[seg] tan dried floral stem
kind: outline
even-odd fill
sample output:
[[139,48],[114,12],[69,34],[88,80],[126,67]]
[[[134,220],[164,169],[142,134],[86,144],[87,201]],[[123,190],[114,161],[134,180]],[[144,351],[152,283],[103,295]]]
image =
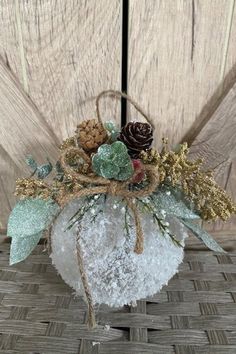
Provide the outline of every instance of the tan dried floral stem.
[[117,90],[106,90],[104,91],[103,91],[97,96],[96,101],[96,113],[98,121],[102,124],[103,124],[101,117],[100,110],[100,102],[101,98],[105,96],[109,96],[118,98],[122,97],[126,99],[132,104],[141,115],[145,118],[148,123],[152,126],[153,130],[155,129],[155,126],[151,119],[143,110],[138,103],[133,100],[131,96],[127,95],[127,94]]

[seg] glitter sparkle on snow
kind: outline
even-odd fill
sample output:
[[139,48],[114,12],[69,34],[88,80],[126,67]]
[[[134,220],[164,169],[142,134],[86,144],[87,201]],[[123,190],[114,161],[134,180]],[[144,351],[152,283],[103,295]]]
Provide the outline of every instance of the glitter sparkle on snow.
[[[174,245],[169,236],[161,233],[150,214],[141,214],[141,220],[145,239],[144,246],[144,252],[140,255],[133,252],[136,234],[132,216],[129,222],[130,226],[129,236],[124,228],[124,213],[120,210],[125,207],[118,198],[108,198],[106,203],[100,200],[95,208],[103,208],[103,212],[98,214],[95,221],[91,221],[93,211],[87,211],[80,225],[80,244],[83,254],[84,264],[94,303],[118,307],[155,294],[161,289],[178,270],[179,265],[183,258],[183,249]],[[76,227],[66,231],[69,220],[83,204],[83,200],[79,199],[72,202],[64,208],[54,223],[51,236],[52,242],[52,262],[66,283],[72,287],[78,295],[84,295],[83,289],[76,257]],[[171,230],[182,243],[187,235],[183,228],[175,219],[169,221]],[[119,207],[113,207],[119,203]]]

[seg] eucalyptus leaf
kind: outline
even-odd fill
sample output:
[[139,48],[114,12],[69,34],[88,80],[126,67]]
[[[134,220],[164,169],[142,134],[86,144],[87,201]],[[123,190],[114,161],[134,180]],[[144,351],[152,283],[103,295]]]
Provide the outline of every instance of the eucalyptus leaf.
[[119,131],[117,127],[116,126],[113,121],[108,121],[104,123],[104,126],[106,130],[107,130],[111,133],[117,131],[117,132]]
[[183,194],[180,190],[165,186],[164,187],[160,187],[153,195],[152,199],[158,209],[160,210],[162,209],[166,211],[167,215],[174,216],[179,218],[190,219],[197,219],[201,218],[192,210],[190,202],[188,206],[187,203]]
[[112,121],[108,121],[104,123],[104,125],[105,129],[109,132],[111,141],[113,142],[116,141],[118,136],[119,136],[120,132],[116,125]]
[[10,251],[10,265],[17,263],[26,259],[37,245],[41,237],[42,237],[43,231],[40,232],[35,234],[30,235],[30,237],[27,236],[23,237],[13,237],[12,239]]
[[34,171],[36,170],[38,166],[36,162],[32,156],[30,155],[28,155],[25,160],[26,164]]
[[52,163],[51,163],[48,158],[48,163],[39,166],[35,160],[30,154],[28,157],[27,155],[25,162],[26,160],[27,165],[31,168],[34,173],[32,174],[36,173],[36,174],[39,179],[43,179],[45,178],[52,172],[53,168]]
[[116,141],[120,133],[119,131],[112,131],[111,134],[111,140],[112,142]]
[[58,204],[54,203],[52,199],[46,200],[38,198],[30,198],[28,199],[20,200],[16,205],[12,211],[9,218],[8,224],[8,228],[7,232],[8,236],[13,238],[26,237],[30,237],[46,229],[53,219],[58,213],[60,208],[59,208]]
[[53,167],[50,161],[48,161],[48,163],[37,167],[36,174],[37,172],[37,176],[39,179],[43,179],[47,177],[51,172],[53,168]]
[[196,224],[191,222],[190,220],[183,219],[179,219],[194,235],[204,243],[207,247],[213,251],[217,252],[226,253],[218,243],[204,230]]

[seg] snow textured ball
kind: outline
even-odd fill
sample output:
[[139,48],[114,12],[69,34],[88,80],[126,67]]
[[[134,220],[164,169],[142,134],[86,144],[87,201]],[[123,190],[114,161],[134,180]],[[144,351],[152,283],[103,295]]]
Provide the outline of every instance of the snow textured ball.
[[[134,252],[136,233],[132,215],[126,213],[127,209],[120,199],[108,197],[106,202],[102,201],[97,203],[95,207],[86,212],[80,224],[80,247],[82,251],[85,269],[94,304],[105,304],[116,307],[133,303],[137,300],[153,295],[161,289],[177,271],[179,265],[183,258],[183,248],[176,246],[168,235],[163,235],[150,214],[142,214],[141,219],[144,235],[144,251],[141,255]],[[84,295],[83,285],[81,280],[76,253],[76,241],[77,227],[75,226],[68,230],[68,221],[83,204],[83,199],[77,199],[69,203],[57,218],[54,224],[51,235],[52,245],[51,257],[54,265],[66,283],[75,289],[77,295]],[[186,235],[181,225],[173,219],[169,226],[179,240],[183,243]],[[125,223],[129,223],[129,233],[124,228]]]

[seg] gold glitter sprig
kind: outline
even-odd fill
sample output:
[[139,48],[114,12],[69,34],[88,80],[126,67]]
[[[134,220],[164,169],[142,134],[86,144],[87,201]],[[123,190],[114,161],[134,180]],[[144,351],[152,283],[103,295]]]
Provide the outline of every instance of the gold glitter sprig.
[[60,206],[64,198],[74,194],[81,190],[82,186],[80,183],[78,183],[74,177],[68,174],[65,174],[62,181],[55,180],[54,179],[50,185],[44,181],[33,178],[24,178],[16,180],[16,184],[15,195],[19,196],[23,199],[24,198],[38,198],[47,199],[51,198],[56,201]]
[[163,140],[164,145],[161,153],[159,153],[153,149],[146,152],[142,152],[140,155],[144,163],[152,163],[158,166],[159,172],[160,182],[166,182],[174,186],[180,186],[186,195],[194,204],[202,219],[207,220],[214,220],[219,217],[223,220],[227,220],[231,214],[236,212],[236,206],[232,200],[220,186],[215,182],[212,171],[203,171],[202,168],[203,159],[198,159],[194,161],[189,160],[187,157],[189,151],[187,143],[180,145],[178,151],[170,151],[168,148],[167,141]]
[[23,179],[18,179],[16,180],[16,184],[15,195],[24,198],[35,197],[39,197],[43,199],[47,199],[51,197],[51,191],[49,186],[45,181],[33,178],[21,178]]
[[75,136],[71,136],[73,137],[70,137],[64,140],[60,147],[60,150],[63,151],[70,147],[75,147],[76,145],[75,140]]

